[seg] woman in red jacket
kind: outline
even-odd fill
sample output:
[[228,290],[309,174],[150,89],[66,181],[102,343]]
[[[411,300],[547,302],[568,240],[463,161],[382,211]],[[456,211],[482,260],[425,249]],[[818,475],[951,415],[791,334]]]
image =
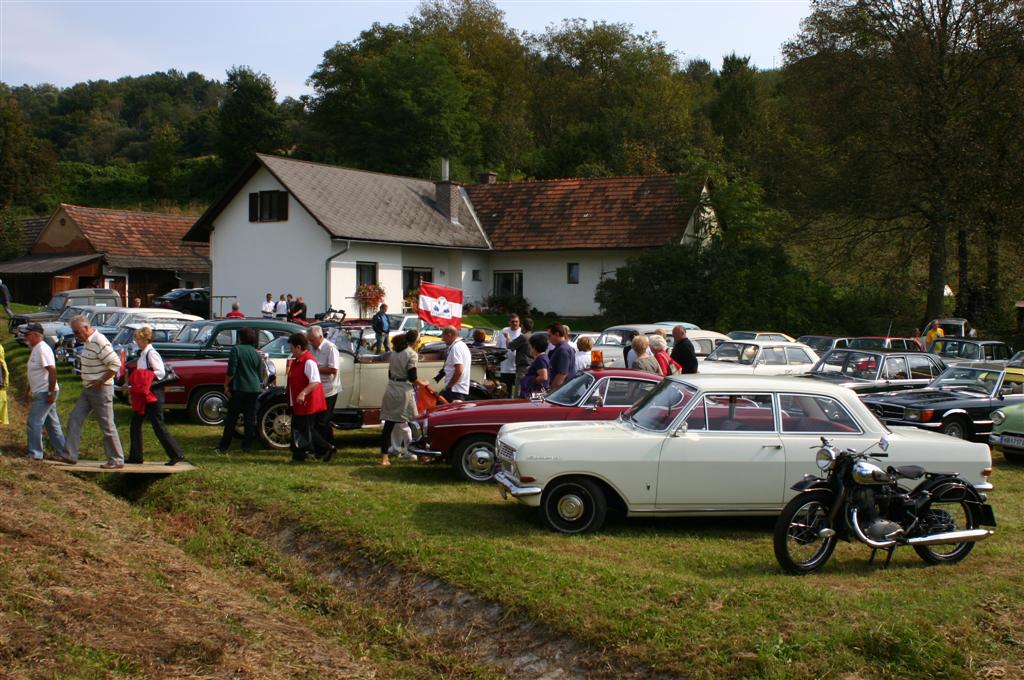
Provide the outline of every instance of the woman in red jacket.
[[292,413],[292,462],[300,463],[305,461],[310,449],[316,457],[328,462],[336,449],[322,437],[313,425],[316,415],[326,410],[327,406],[320,378],[317,362],[308,348],[309,344],[305,334],[298,332],[288,337],[293,358],[288,369],[287,390]]

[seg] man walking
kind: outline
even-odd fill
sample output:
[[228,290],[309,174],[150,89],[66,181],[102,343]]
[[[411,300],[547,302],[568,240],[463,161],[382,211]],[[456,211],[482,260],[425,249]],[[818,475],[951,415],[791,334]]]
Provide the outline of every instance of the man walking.
[[501,330],[495,343],[498,348],[507,349],[506,354],[499,367],[501,382],[506,386],[508,398],[512,396],[512,389],[516,379],[516,353],[509,348],[511,343],[522,334],[519,316],[513,313],[509,318],[509,325]]
[[30,404],[27,422],[28,456],[41,461],[44,457],[42,438],[42,430],[44,426],[54,455],[58,456],[65,448],[65,439],[60,423],[56,407],[59,386],[57,380],[57,373],[53,351],[43,340],[43,326],[38,323],[30,323],[27,328],[26,339],[31,349],[27,365],[28,384],[26,394],[27,400]]
[[10,307],[10,303],[12,302],[12,296],[8,287],[1,279],[0,281],[0,300],[7,316],[9,321],[13,319],[14,314]]
[[388,308],[386,304],[381,304],[378,311],[372,318],[371,325],[376,335],[376,340],[374,350],[375,353],[380,353],[382,345],[389,353],[391,349],[389,334],[390,330],[390,321],[387,315]]
[[99,467],[103,469],[121,469],[124,465],[123,451],[114,419],[113,404],[113,378],[120,367],[120,362],[109,341],[103,334],[93,329],[84,315],[77,315],[69,321],[74,335],[85,345],[80,355],[81,374],[83,390],[71,413],[65,451],[54,459],[69,464],[77,464],[80,452],[79,447],[85,420],[91,412],[96,415],[103,437],[107,462]]
[[[327,406],[326,410],[315,415],[313,425],[320,433],[324,440],[334,446],[335,442],[332,421],[332,417],[339,392],[340,372],[339,374],[340,355],[336,346],[331,341],[324,338],[322,326],[310,326],[308,333],[312,353],[318,366]],[[328,450],[324,461],[328,461],[334,448]]]
[[470,350],[454,327],[447,326],[442,329],[442,340],[449,346],[443,370],[445,385],[440,394],[450,402],[467,400],[469,392],[472,357]]
[[672,328],[672,333],[674,340],[674,346],[670,356],[677,363],[682,367],[682,374],[694,374],[698,372],[698,362],[693,344],[687,337],[685,327],[678,325]]
[[562,324],[556,323],[548,327],[549,342],[554,345],[553,349],[549,350],[548,355],[550,360],[552,377],[549,386],[549,391],[553,391],[575,375],[576,369],[576,353],[568,343],[568,334]]

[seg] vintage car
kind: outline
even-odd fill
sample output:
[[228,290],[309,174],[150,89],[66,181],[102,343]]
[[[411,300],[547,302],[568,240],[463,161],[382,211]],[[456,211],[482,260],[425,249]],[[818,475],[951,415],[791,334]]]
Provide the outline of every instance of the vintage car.
[[886,428],[849,390],[825,383],[779,377],[698,375],[670,376],[616,421],[524,424],[509,424],[500,430],[495,447],[502,469],[496,476],[502,495],[539,509],[541,519],[550,529],[567,534],[598,530],[610,506],[632,516],[776,515],[795,493],[790,487],[807,474],[818,474],[814,455],[824,435],[843,448],[865,449],[885,438],[888,442],[888,465],[917,464],[929,469],[957,472],[981,490],[990,489],[991,459],[988,447],[910,428]]
[[786,334],[777,332],[753,331],[731,331],[726,335],[733,340],[751,340],[781,342],[795,342],[794,338]]
[[799,376],[833,383],[853,390],[859,394],[920,388],[925,387],[947,367],[937,356],[922,352],[890,351],[885,350],[867,351],[848,349],[835,349],[826,352],[809,373]]
[[[153,308],[112,308],[111,312],[97,315],[90,320],[94,328],[105,336],[115,344],[115,340],[126,326],[145,325],[155,326],[164,322],[170,322],[178,329],[200,318],[193,315],[182,314],[176,310]],[[82,344],[74,335],[69,324],[57,329],[58,343],[55,349],[57,359],[75,363]],[[157,342],[172,342],[175,336],[164,332],[154,336]],[[124,345],[132,343],[132,338],[128,335],[128,341],[119,344]],[[138,351],[136,347],[131,354]],[[163,325],[161,331],[167,328]]]
[[[78,315],[85,316],[92,325],[96,325],[123,308],[100,305],[67,306],[57,319],[40,323],[43,328],[43,339],[52,349],[56,349],[62,336],[62,329],[70,330],[69,323],[71,318]],[[22,324],[15,329],[15,339],[21,344],[27,344],[25,337],[27,324]]]
[[1024,462],[1024,403],[1002,407],[992,413],[993,428],[988,440],[990,446],[994,451],[1001,452],[1008,461]]
[[815,352],[805,345],[793,342],[748,340],[746,341],[728,341],[720,344],[707,356],[701,359],[698,371],[702,373],[724,373],[770,375],[794,375],[808,372],[820,359]]
[[879,336],[860,336],[862,337],[849,338],[846,347],[853,349],[871,350],[880,349],[887,349],[913,351],[921,351],[921,347],[916,339],[905,337]]
[[992,412],[1002,407],[1024,402],[1024,368],[1010,368],[983,362],[949,367],[925,388],[867,395],[862,399],[888,425],[912,425],[920,428],[933,430],[958,438],[985,441],[992,428]]
[[186,326],[173,342],[152,344],[164,359],[190,358],[195,359],[218,358],[227,358],[232,346],[236,344],[238,331],[245,327],[253,328],[257,335],[257,347],[259,348],[277,338],[286,337],[296,332],[305,332],[305,326],[281,320],[280,319],[225,319],[196,321]]
[[[55,320],[60,317],[67,307],[77,307],[89,305],[100,306],[121,306],[121,295],[116,290],[103,288],[83,288],[63,291],[53,295],[45,307],[37,312],[15,314],[9,321],[9,327],[12,331],[21,325],[36,322],[41,323]],[[25,344],[23,339],[18,341]]]
[[981,340],[943,337],[934,339],[928,351],[941,357],[947,365],[959,365],[979,361],[983,361],[987,363],[1004,365],[1009,363],[1013,351],[1011,347],[1001,341]]
[[804,344],[808,346],[820,355],[829,350],[848,347],[849,338],[844,337],[817,335],[804,335],[797,338],[796,342]]
[[495,438],[503,423],[580,420],[610,420],[617,417],[660,381],[660,377],[633,370],[590,370],[576,376],[541,400],[495,400],[483,402],[464,402],[440,406],[411,423],[414,439],[409,451],[419,457],[445,460],[451,464],[459,477],[467,481],[485,482],[493,479],[496,464],[494,450]]
[[[661,324],[628,324],[604,329],[591,349],[602,352],[604,368],[625,368],[625,356],[630,347],[629,343],[630,333],[634,331],[650,336],[660,331],[667,333],[665,337],[670,351],[674,345],[674,339],[670,332],[672,327]],[[695,354],[699,357],[707,356],[721,343],[729,339],[726,335],[713,331],[694,328],[689,328],[693,324],[684,324],[688,327],[687,336],[694,346]]]

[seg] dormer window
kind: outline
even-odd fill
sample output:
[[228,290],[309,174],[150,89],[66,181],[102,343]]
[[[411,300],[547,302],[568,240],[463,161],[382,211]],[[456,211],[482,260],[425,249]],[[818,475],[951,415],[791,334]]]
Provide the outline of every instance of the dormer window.
[[265,222],[288,221],[288,191],[262,191],[260,192],[253,192],[249,194],[249,222]]

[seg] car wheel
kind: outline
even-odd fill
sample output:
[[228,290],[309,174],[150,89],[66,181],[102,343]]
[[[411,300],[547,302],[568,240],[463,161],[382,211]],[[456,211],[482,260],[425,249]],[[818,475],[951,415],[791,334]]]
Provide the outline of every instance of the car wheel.
[[260,439],[266,447],[276,450],[285,450],[289,448],[291,441],[291,417],[287,400],[280,398],[269,401],[262,406],[257,417],[258,432]]
[[1001,450],[1006,461],[1016,463],[1020,463],[1024,462],[1024,453],[1020,452],[1009,452],[1004,449]]
[[598,484],[591,480],[580,478],[569,478],[554,482],[544,492],[540,507],[542,519],[549,528],[560,533],[573,534],[595,531],[603,525],[607,511],[607,502],[603,491]]
[[949,436],[961,439],[967,439],[970,433],[966,421],[958,417],[952,417],[942,424],[940,432]]
[[227,411],[227,399],[223,391],[217,388],[206,388],[195,393],[190,400],[188,410],[190,419],[199,424],[215,426],[222,425]]
[[495,437],[491,435],[473,435],[463,439],[453,448],[451,463],[460,479],[473,482],[487,482],[492,481],[498,468],[495,446]]

